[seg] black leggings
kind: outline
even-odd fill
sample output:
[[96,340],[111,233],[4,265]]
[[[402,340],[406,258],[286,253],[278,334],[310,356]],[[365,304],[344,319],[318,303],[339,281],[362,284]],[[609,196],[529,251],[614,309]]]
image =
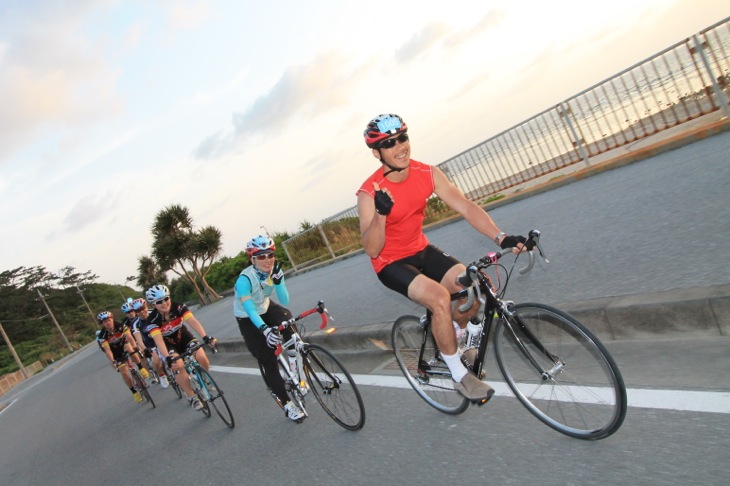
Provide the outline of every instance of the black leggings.
[[[271,387],[273,393],[278,397],[282,404],[286,404],[290,400],[285,388],[284,381],[279,371],[278,361],[273,348],[269,347],[263,334],[252,322],[249,318],[236,317],[240,332],[250,352],[263,367],[266,380]],[[262,320],[271,327],[278,325],[292,317],[291,312],[275,302],[271,301],[267,312],[261,316]],[[283,341],[288,340],[291,336],[291,331],[287,328],[282,334]]]

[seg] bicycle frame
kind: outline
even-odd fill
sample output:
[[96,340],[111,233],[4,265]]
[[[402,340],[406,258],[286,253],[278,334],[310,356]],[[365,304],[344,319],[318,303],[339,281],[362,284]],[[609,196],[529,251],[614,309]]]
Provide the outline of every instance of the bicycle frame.
[[[316,312],[320,314],[321,318],[320,330],[325,328],[328,323],[328,319],[333,320],[324,306],[324,301],[319,301],[316,307],[308,310],[278,326],[279,333],[287,328],[291,330],[292,334],[288,340],[278,345],[275,351],[275,354],[281,366],[286,372],[293,385],[295,383],[301,396],[306,394],[306,382],[302,377],[304,361],[303,355],[306,355],[306,344],[299,333],[296,323],[300,320]],[[288,359],[288,353],[286,358],[282,351],[285,349],[295,351],[296,363],[296,376],[292,371]],[[307,415],[306,409],[302,411]]]
[[[509,331],[517,346],[524,356],[541,375],[545,381],[552,376],[553,372],[544,369],[536,360],[514,328],[510,319],[504,319],[505,316],[514,317],[509,309],[509,303],[496,295],[489,278],[483,271],[488,265],[481,268],[471,265],[473,274],[472,286],[450,295],[453,302],[467,298],[468,304],[474,297],[474,291],[484,303],[484,309],[480,320],[483,326],[482,335],[480,339],[480,343],[473,367],[475,374],[479,376],[486,361],[488,344],[492,332],[495,327],[495,318]],[[556,365],[562,365],[561,361],[543,345],[539,339],[524,325],[519,325],[523,336],[551,361]],[[492,256],[488,255],[485,259],[493,264],[497,262],[499,258],[509,252],[506,250],[501,253]],[[534,264],[534,255],[529,252],[530,258],[528,266],[519,271],[522,275],[531,269]],[[471,306],[465,304],[462,308]],[[427,315],[430,321],[430,311]]]

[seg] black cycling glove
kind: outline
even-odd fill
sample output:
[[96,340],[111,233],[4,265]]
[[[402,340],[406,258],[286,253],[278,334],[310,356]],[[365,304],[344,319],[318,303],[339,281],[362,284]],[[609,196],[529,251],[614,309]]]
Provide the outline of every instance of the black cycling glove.
[[516,247],[518,243],[522,243],[522,244],[527,246],[527,250],[532,250],[535,245],[532,241],[528,244],[526,244],[527,238],[521,235],[509,235],[504,237],[504,238],[500,244],[501,249]]
[[277,260],[272,270],[271,277],[274,284],[277,285],[281,284],[282,281],[284,277],[284,273],[282,268],[280,262]]
[[390,212],[393,206],[393,201],[387,193],[386,194],[383,190],[375,191],[375,209],[378,214],[387,216]]

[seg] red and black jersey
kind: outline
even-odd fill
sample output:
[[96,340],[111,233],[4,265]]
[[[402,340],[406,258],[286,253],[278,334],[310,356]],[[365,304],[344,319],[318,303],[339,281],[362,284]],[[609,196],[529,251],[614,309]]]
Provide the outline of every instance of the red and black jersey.
[[130,332],[121,322],[114,321],[114,326],[111,332],[104,327],[99,334],[98,341],[102,347],[106,342],[112,350],[121,350],[126,342],[125,339],[124,334]]
[[169,315],[167,321],[157,309],[152,310],[149,315],[147,320],[148,324],[147,329],[149,333],[155,327],[159,328],[164,340],[168,343],[176,345],[180,343],[184,336],[189,333],[184,324],[185,320],[193,314],[185,304],[171,302]]

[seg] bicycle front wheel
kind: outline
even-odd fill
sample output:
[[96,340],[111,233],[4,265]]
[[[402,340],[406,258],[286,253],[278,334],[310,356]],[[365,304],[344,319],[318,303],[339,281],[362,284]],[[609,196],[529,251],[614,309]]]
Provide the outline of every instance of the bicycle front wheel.
[[186,368],[190,377],[191,384],[196,397],[200,400],[203,406],[200,410],[207,418],[210,418],[212,413],[208,401],[208,395],[204,389],[199,376],[196,368]]
[[397,363],[407,380],[420,397],[434,408],[444,413],[455,415],[464,412],[468,407],[470,402],[454,389],[454,382],[447,366],[441,358],[429,325],[422,323],[418,317],[412,316],[402,316],[395,321],[392,331],[391,340]]
[[202,368],[198,368],[198,373],[203,383],[205,389],[203,395],[207,391],[208,399],[207,397],[208,403],[212,405],[216,412],[225,424],[230,428],[235,428],[235,421],[227,401],[223,392],[208,372]]
[[495,350],[497,362],[506,381],[520,402],[541,421],[556,430],[571,437],[590,440],[602,439],[615,433],[623,422],[627,408],[627,397],[624,383],[617,365],[604,346],[586,327],[569,314],[544,304],[524,303],[511,307],[512,315],[503,316],[499,322],[495,339]]
[[333,420],[346,429],[354,431],[359,430],[365,425],[365,414],[363,401],[359,391],[350,374],[333,354],[326,349],[316,344],[308,344],[303,355],[303,366],[307,382],[316,399],[325,411]]
[[166,375],[169,385],[174,391],[178,398],[178,399],[182,399],[183,394],[182,390],[176,379],[176,376],[170,369],[166,370]]

